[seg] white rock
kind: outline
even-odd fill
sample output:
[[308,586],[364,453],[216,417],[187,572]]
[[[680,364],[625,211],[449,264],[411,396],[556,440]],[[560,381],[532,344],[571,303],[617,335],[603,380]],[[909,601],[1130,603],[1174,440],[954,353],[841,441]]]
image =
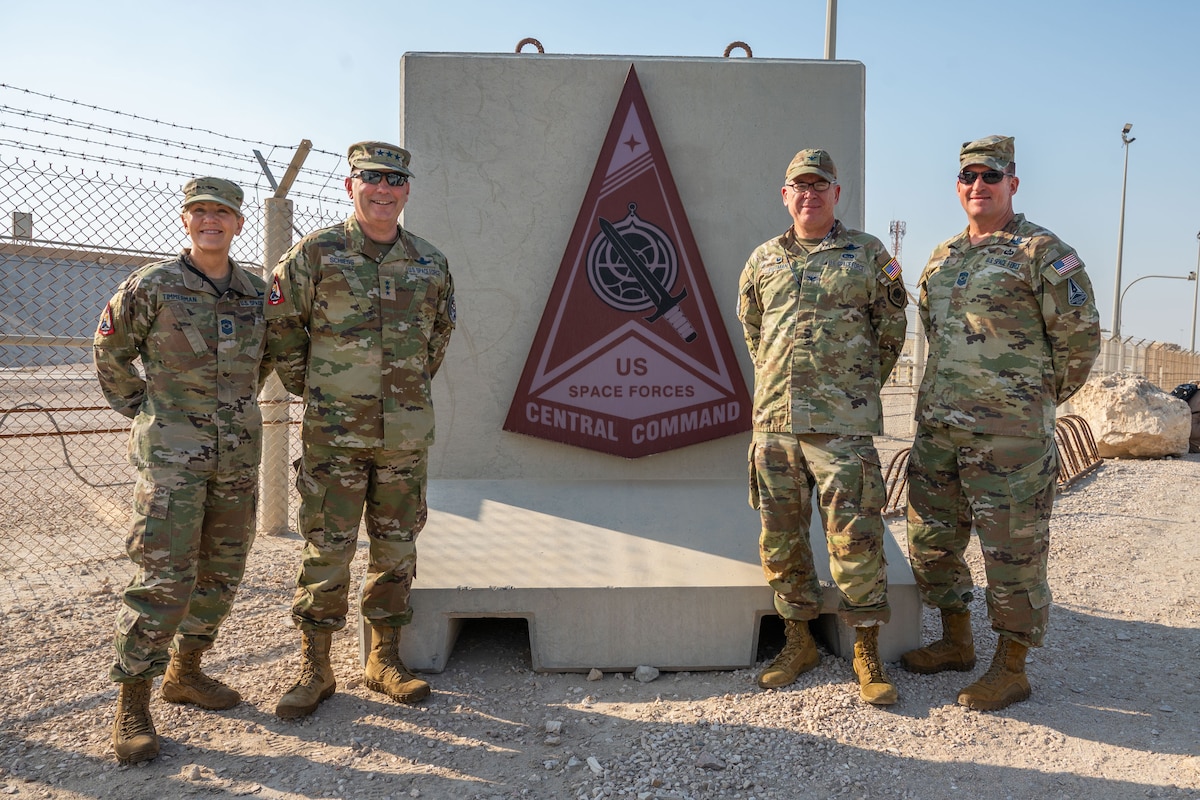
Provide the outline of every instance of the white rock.
[[589,756],[586,762],[589,768],[594,774],[599,775],[603,774],[603,768],[597,759],[593,756]]
[[637,667],[634,673],[635,679],[643,683],[647,683],[655,680],[660,674],[658,669],[651,666],[642,665]]
[[596,668],[592,668],[587,675],[587,681],[600,681],[603,677],[603,672]]
[[1086,420],[1095,439],[1098,453],[1102,458],[1153,458],[1187,454],[1191,425],[1191,412],[1188,404],[1163,391],[1142,376],[1121,373],[1092,377],[1069,401],[1074,412]]

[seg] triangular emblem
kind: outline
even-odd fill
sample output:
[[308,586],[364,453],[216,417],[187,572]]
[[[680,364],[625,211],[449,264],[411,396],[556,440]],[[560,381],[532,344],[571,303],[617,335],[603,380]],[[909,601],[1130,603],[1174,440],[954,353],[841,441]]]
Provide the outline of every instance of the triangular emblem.
[[631,67],[504,425],[503,429],[629,458],[650,455],[750,430],[750,400],[635,70]]

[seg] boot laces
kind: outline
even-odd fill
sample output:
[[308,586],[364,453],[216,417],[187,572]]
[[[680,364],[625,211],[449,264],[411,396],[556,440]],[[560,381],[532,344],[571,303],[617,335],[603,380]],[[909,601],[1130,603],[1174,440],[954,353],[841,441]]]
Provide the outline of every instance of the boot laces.
[[885,678],[882,666],[878,659],[875,651],[868,648],[862,648],[860,658],[870,674],[871,682],[884,682]]
[[782,666],[799,657],[805,648],[804,638],[802,632],[795,632],[789,631],[785,641],[784,646],[778,655],[772,662],[770,666],[773,668]]
[[140,683],[129,685],[125,691],[120,718],[120,730],[122,739],[128,739],[141,735],[150,735],[154,734],[151,718],[147,711],[150,689],[149,682]]
[[1002,637],[995,655],[989,668],[979,680],[978,683],[983,684],[994,684],[1001,681],[1003,674],[1007,672],[1007,662],[1008,640]]

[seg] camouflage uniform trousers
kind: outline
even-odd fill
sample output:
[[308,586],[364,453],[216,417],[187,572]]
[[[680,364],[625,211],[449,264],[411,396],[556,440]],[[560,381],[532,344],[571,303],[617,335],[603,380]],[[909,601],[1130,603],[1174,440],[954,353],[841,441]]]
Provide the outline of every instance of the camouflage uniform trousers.
[[809,537],[814,486],[825,531],[831,574],[840,592],[839,617],[849,625],[884,624],[890,619],[881,511],[887,497],[877,452],[870,436],[754,432],[751,456],[751,504],[759,509],[762,522],[760,555],[766,579],[775,592],[775,608],[784,619],[811,620],[819,616],[823,602]]
[[1051,595],[1047,580],[1049,526],[1056,486],[1058,459],[1052,438],[980,434],[953,428],[921,424],[918,428],[908,465],[909,502],[907,520],[910,560],[923,599],[933,606],[953,612],[967,611],[973,584],[964,556],[973,523],[981,545],[987,582],[986,599],[992,627],[1027,646],[1040,646],[1046,630]]
[[365,510],[369,550],[368,570],[362,593],[361,613],[368,624],[396,627],[408,624],[413,616],[408,600],[416,569],[416,540],[427,519],[426,493],[427,449],[397,450],[336,447],[305,443],[296,484],[302,498],[298,524],[305,541],[292,611],[294,624],[305,630],[339,630],[346,625],[351,564],[356,550],[359,524]]
[[109,675],[114,682],[129,682],[161,675],[167,668],[170,648],[183,653],[208,650],[213,644],[220,626],[229,614],[255,535],[258,470],[254,468],[225,473],[152,465],[140,470],[136,485],[131,530],[126,543],[127,553],[139,570],[123,593],[123,604],[116,618],[116,658]]

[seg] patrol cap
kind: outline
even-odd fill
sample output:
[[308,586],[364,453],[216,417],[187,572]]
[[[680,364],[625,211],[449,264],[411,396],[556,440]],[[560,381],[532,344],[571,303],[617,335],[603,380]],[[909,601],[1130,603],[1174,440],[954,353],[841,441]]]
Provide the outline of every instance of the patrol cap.
[[407,150],[391,144],[375,141],[366,141],[356,143],[350,146],[347,153],[348,162],[352,169],[364,169],[390,171],[398,172],[410,177],[414,177],[408,166],[410,162],[411,156]]
[[973,165],[982,165],[1003,172],[1015,173],[1015,141],[1013,137],[994,135],[963,143],[960,152],[960,167],[965,167]]
[[241,208],[244,197],[244,191],[234,183],[216,177],[198,177],[190,180],[185,184],[183,192],[184,198],[181,208],[185,209],[190,205],[197,202],[214,202],[225,206],[236,212],[239,216],[243,216]]
[[837,170],[833,160],[827,151],[820,149],[805,149],[797,153],[788,166],[785,175],[785,183],[791,183],[798,175],[813,174],[832,182],[837,181]]

